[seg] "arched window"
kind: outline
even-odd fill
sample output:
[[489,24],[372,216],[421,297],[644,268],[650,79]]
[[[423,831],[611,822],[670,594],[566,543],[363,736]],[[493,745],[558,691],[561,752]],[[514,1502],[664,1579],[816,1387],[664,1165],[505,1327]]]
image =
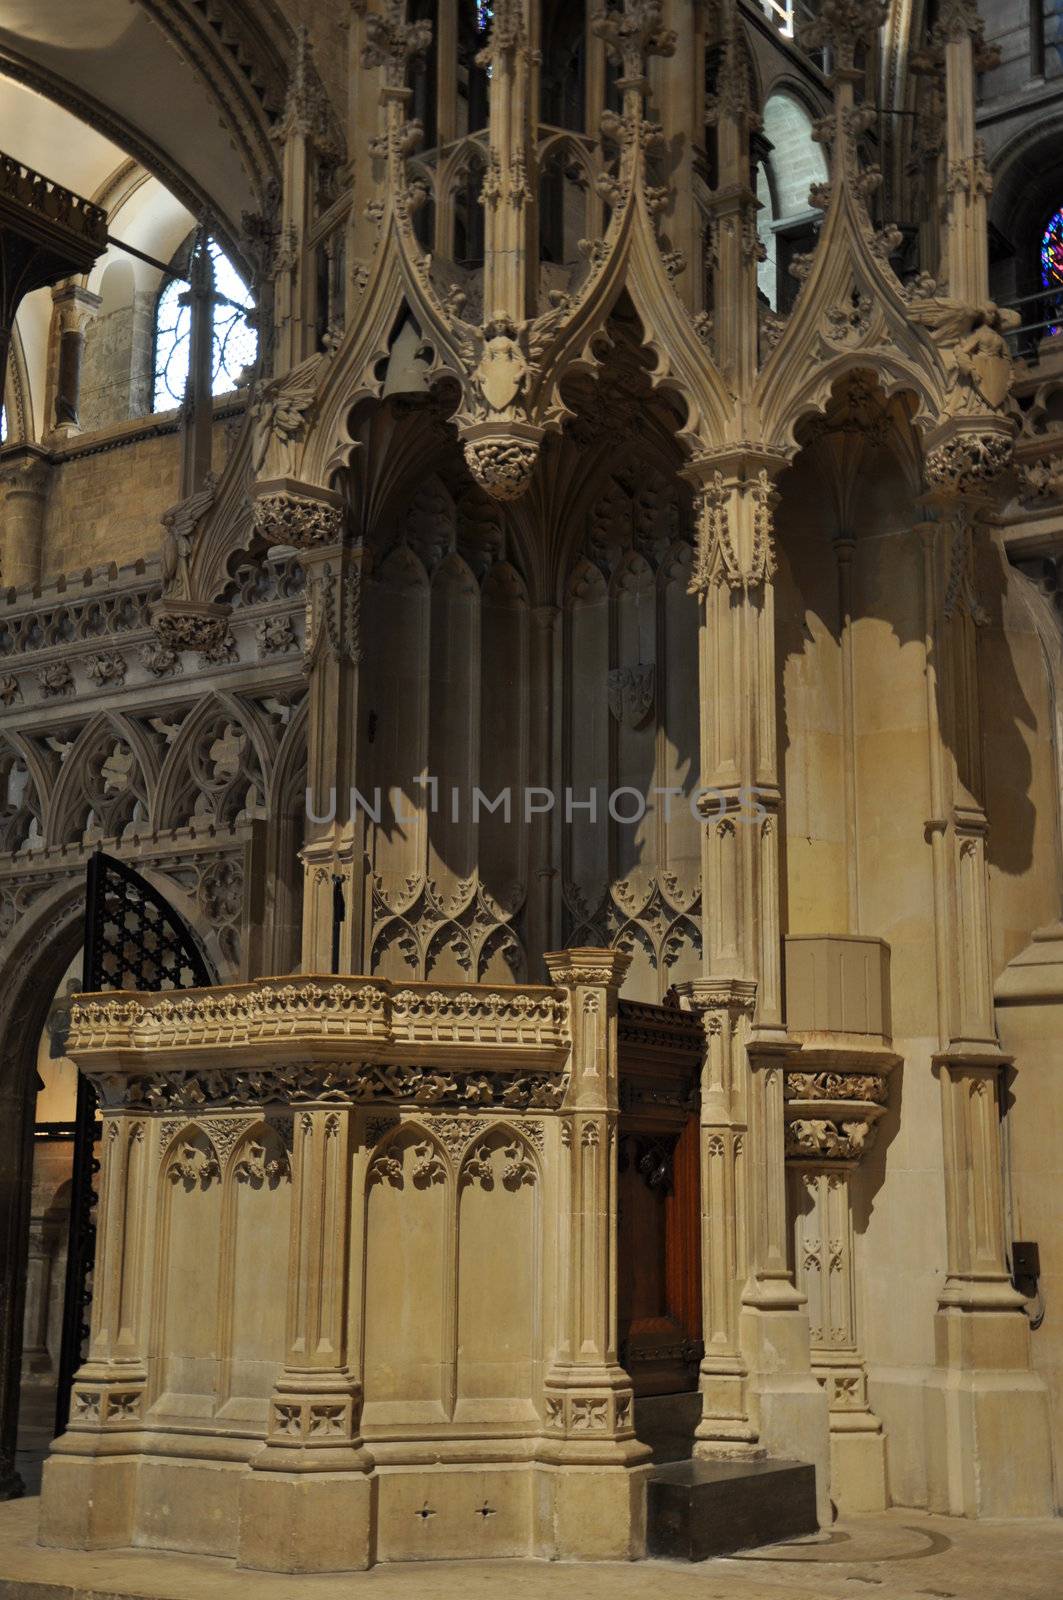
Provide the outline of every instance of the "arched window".
[[758,232],[766,254],[758,269],[758,287],[772,310],[789,311],[797,290],[797,282],[789,273],[789,266],[795,255],[811,250],[822,215],[809,204],[810,185],[827,180],[828,173],[822,146],[812,139],[812,118],[802,103],[782,89],[770,94],[763,112],[763,143],[768,154],[757,166],[757,194],[762,206],[757,218]]
[[[1050,217],[1042,236],[1040,254],[1041,277],[1042,285],[1051,294],[1042,316],[1055,317],[1063,307],[1063,206]],[[1048,337],[1058,335],[1063,324],[1055,323],[1047,328]]]
[[[259,337],[246,316],[254,304],[246,285],[220,246],[212,237],[207,243],[214,274],[212,393],[218,395],[237,388],[244,370],[255,362]],[[155,332],[153,410],[167,410],[183,402],[188,373],[191,317],[189,305],[181,303],[188,286],[183,279],[175,277],[165,284],[157,302]]]

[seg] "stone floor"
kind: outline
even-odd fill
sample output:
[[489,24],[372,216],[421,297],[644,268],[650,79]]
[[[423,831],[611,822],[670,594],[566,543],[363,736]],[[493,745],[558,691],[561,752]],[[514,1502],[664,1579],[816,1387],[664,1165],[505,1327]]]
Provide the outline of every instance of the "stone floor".
[[900,1510],[841,1523],[814,1541],[775,1546],[746,1555],[692,1566],[660,1562],[597,1566],[530,1562],[460,1562],[378,1567],[365,1574],[304,1578],[238,1572],[230,1562],[209,1558],[131,1551],[79,1554],[40,1549],[35,1543],[37,1500],[0,1504],[0,1600],[103,1600],[107,1597],[156,1597],[161,1600],[339,1600],[362,1594],[382,1600],[490,1600],[503,1592],[512,1600],[804,1600],[1063,1600],[1063,1521],[975,1523]]

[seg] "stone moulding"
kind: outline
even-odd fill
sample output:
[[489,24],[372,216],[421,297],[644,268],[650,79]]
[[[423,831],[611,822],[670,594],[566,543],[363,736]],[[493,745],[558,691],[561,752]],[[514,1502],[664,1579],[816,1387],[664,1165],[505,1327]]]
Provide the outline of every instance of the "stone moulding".
[[[323,1098],[348,1100],[405,1099],[422,1104],[448,1101],[474,1104],[549,1105],[559,1098],[543,1073],[559,1075],[569,1059],[570,1041],[568,998],[562,990],[539,986],[506,988],[395,984],[383,979],[304,977],[173,993],[100,998],[83,996],[74,1001],[69,1049],[81,1069],[100,1086],[104,1102],[159,1106]],[[505,1070],[498,1071],[499,1052],[506,1056]]]

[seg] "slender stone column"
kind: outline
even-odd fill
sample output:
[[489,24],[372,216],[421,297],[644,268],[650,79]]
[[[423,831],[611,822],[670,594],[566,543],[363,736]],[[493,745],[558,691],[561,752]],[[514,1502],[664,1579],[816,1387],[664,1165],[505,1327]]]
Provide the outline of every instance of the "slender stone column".
[[74,1376],[68,1429],[53,1446],[45,1465],[39,1537],[42,1543],[88,1550],[131,1543],[135,1495],[136,1435],[143,1427],[147,1378],[145,1308],[146,1229],[148,1216],[148,1129],[154,1126],[131,1112],[121,1111],[104,1114],[97,1222],[97,1242],[88,1357]]
[[704,310],[704,226],[694,174],[705,169],[704,130],[706,120],[705,67],[705,9],[682,0],[664,0],[663,23],[677,37],[674,55],[652,59],[649,74],[667,148],[674,152],[676,164],[670,172],[670,190],[661,228],[673,253],[676,267],[675,288],[690,312],[696,314]]
[[363,924],[365,811],[351,804],[351,791],[358,786],[358,751],[360,723],[361,603],[366,557],[365,547],[347,537],[341,497],[329,490],[284,479],[262,481],[256,486],[253,515],[262,537],[271,543],[292,545],[302,551],[306,574],[306,631],[304,663],[309,689],[307,797],[309,813],[302,855],[306,874],[303,905],[302,969],[307,972],[364,971]]
[[197,232],[189,261],[189,288],[180,296],[181,304],[189,307],[190,319],[188,374],[181,416],[181,499],[187,499],[203,489],[212,468],[213,422],[212,372],[213,366],[213,308],[215,301],[213,264],[208,250],[206,229],[202,226]]
[[[974,561],[981,509],[978,499],[955,483],[926,497],[935,519],[919,526],[923,541],[932,850],[941,1047],[934,1060],[941,1091],[948,1262],[934,1330],[939,1381],[930,1394],[930,1508],[962,1515],[1048,1515],[1051,1477],[1047,1398],[1043,1382],[1031,1369],[1029,1329],[1021,1298],[1011,1285],[1006,1261],[1001,1124],[1005,1069],[1011,1064],[998,1045],[994,1020],[989,935],[989,900],[977,652],[978,631],[988,620],[978,597]],[[1021,1469],[1014,1448],[1021,1437]]]
[[[530,654],[532,724],[529,744],[533,764],[529,771],[529,786],[553,789],[555,782],[555,752],[559,749],[556,724],[559,699],[556,680],[559,664],[558,631],[561,625],[561,613],[557,606],[543,605],[533,609]],[[528,909],[528,952],[532,970],[545,951],[556,943],[561,932],[559,922],[559,874],[554,864],[560,859],[556,838],[557,818],[556,809],[535,814],[528,830],[528,857],[531,875]]]
[[[866,1364],[860,1348],[850,1184],[860,1160],[873,1143],[876,1121],[884,1113],[888,1080],[883,1071],[837,1070],[805,1070],[787,1072],[786,1143],[794,1234],[794,1261],[797,1281],[808,1297],[813,1371],[827,1394],[830,1412],[832,1499],[843,1513],[883,1510],[888,1506],[885,1435],[868,1401]],[[893,1064],[893,1058],[880,1056],[877,1065]]]
[[853,565],[856,543],[852,536],[839,536],[833,541],[838,567],[839,612],[841,668],[841,712],[844,755],[845,829],[847,873],[847,908],[846,931],[854,935],[860,931],[859,859],[860,841],[858,821],[855,698],[855,677],[853,615]]
[[532,197],[527,175],[533,168],[533,147],[528,110],[530,51],[528,45],[527,0],[509,0],[508,4],[494,8],[485,56],[489,61],[489,144],[493,159],[482,190],[485,213],[485,254],[483,298],[485,317],[501,325],[517,324],[532,311],[530,268],[535,259],[527,236]]
[[41,1216],[34,1216],[30,1222],[26,1283],[26,1312],[22,1361],[24,1378],[30,1381],[48,1379],[53,1373],[53,1362],[47,1347],[48,1317],[55,1243],[51,1226]]
[[987,232],[987,202],[992,186],[981,139],[976,138],[976,74],[999,59],[998,53],[986,50],[983,28],[974,0],[947,0],[939,12],[936,34],[943,49],[945,80],[947,190],[945,256],[949,294],[956,301],[980,305],[989,299]]
[[[754,1450],[816,1461],[823,1514],[827,1513],[828,1448],[825,1399],[810,1370],[807,1313],[790,1271],[784,1150],[784,1065],[794,1049],[782,1022],[779,832],[772,535],[773,475],[782,464],[779,457],[746,448],[702,457],[692,468],[698,479],[698,547],[693,587],[701,598],[700,669],[704,913],[704,979],[687,986],[687,1001],[705,1013],[708,1046],[702,1084],[703,1200],[705,1207],[705,1354],[700,1382],[703,1410],[695,1447],[700,1455],[719,1455]],[[726,1247],[713,1239],[721,1227],[729,1236]]]
[[545,1378],[546,1427],[540,1456],[559,1470],[552,1484],[555,1502],[556,1555],[598,1559],[631,1559],[645,1552],[643,1468],[651,1452],[634,1437],[631,1379],[617,1361],[617,1138],[618,1098],[617,997],[631,958],[615,950],[579,949],[546,954],[545,960],[552,982],[569,990],[572,1037],[571,1080],[559,1134],[567,1159],[558,1204],[559,1236],[568,1240],[559,1292],[557,1356]]
[[372,1563],[375,1492],[373,1462],[360,1437],[362,1390],[357,1351],[349,1345],[348,1308],[350,1279],[361,1280],[361,1263],[351,1261],[352,1108],[331,1105],[307,1105],[294,1118],[292,1169],[293,1191],[287,1295],[287,1354],[271,1398],[267,1440],[241,1487],[239,1561],[243,1566],[291,1572],[331,1571],[366,1567]]
[[28,446],[5,456],[0,475],[0,489],[4,490],[0,531],[0,583],[4,588],[25,586],[40,581],[47,491],[50,478],[50,468],[47,458],[33,446]]
[[99,308],[102,298],[76,284],[66,284],[51,291],[59,325],[59,351],[54,400],[54,435],[61,437],[81,433],[79,412],[81,374],[86,326]]
[[698,1375],[703,1414],[696,1430],[701,1454],[751,1451],[758,1436],[751,1420],[748,1391],[749,1369],[742,1350],[739,1328],[740,1299],[749,1257],[748,1124],[743,1093],[735,1077],[744,1078],[742,1062],[755,996],[753,982],[704,979],[679,986],[687,1005],[702,1013],[706,1037],[706,1053],[701,1090],[700,1219],[704,1354]]

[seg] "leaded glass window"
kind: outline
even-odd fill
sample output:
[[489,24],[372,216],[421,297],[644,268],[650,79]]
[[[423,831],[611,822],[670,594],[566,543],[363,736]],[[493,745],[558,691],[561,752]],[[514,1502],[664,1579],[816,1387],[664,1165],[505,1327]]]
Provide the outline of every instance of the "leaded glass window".
[[[236,388],[245,367],[252,365],[257,356],[258,336],[246,317],[254,301],[234,266],[214,238],[208,239],[208,251],[213,265],[215,300],[213,323],[212,394],[226,393]],[[188,287],[184,280],[173,278],[165,285],[159,297],[156,315],[153,410],[166,410],[182,404],[188,375],[191,318],[189,305],[180,303]]]
[[[1063,208],[1059,208],[1051,217],[1042,237],[1041,248],[1041,274],[1043,288],[1056,292],[1043,314],[1055,315],[1063,308]],[[1061,324],[1056,324],[1048,328],[1048,335],[1053,336],[1061,332]]]

